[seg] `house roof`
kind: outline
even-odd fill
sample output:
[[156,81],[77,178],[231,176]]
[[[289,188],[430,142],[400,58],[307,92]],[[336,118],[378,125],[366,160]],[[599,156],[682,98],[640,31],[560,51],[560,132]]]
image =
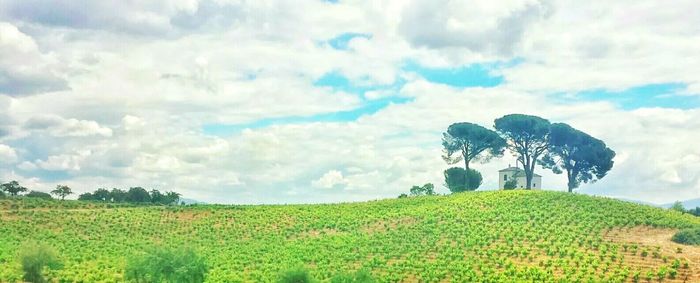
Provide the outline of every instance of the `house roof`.
[[[509,167],[498,171],[501,172],[514,172],[518,173],[520,172],[524,172],[524,170],[517,167]],[[535,173],[534,176],[535,177],[543,177],[540,175]]]

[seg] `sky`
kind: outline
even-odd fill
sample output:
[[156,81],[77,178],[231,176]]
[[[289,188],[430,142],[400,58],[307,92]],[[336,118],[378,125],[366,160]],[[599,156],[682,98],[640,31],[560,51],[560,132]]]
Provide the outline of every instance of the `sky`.
[[[441,159],[441,135],[452,122],[473,122],[492,129],[494,119],[510,113],[536,114],[553,122],[565,122],[600,139],[617,152],[611,172],[599,182],[582,185],[577,192],[663,203],[700,197],[700,7],[695,0],[662,1],[626,0],[615,1],[527,0],[481,1],[330,1],[156,0],[142,1],[0,0],[0,181],[16,180],[33,190],[48,191],[61,183],[80,193],[102,188],[142,187],[183,193],[184,197],[212,203],[309,203],[357,201],[396,197],[413,186],[431,182],[444,194],[443,170],[451,167]],[[472,166],[484,175],[483,190],[497,188],[497,171],[516,161],[508,152],[503,157]],[[566,190],[565,177],[537,167],[546,189]]]

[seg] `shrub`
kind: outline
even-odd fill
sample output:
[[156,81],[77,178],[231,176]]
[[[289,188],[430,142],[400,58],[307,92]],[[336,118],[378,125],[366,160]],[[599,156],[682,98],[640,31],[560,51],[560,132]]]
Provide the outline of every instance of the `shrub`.
[[137,282],[181,282],[194,283],[203,282],[208,271],[208,267],[202,258],[201,258],[191,249],[176,249],[157,247],[149,250],[143,255],[130,258],[127,262],[125,277],[128,281]]
[[306,283],[315,282],[309,274],[308,270],[302,267],[298,267],[281,272],[279,276],[278,283]]
[[504,186],[504,190],[513,190],[517,188],[517,180],[513,178],[505,182]]
[[469,171],[459,167],[453,167],[444,171],[445,185],[452,193],[467,191],[473,191],[477,189],[482,183],[483,178],[481,174],[477,171],[473,169],[469,169]]
[[335,276],[331,279],[330,283],[374,283],[375,281],[369,272],[365,270],[361,270],[353,274],[348,274],[342,273]]
[[52,199],[51,195],[47,193],[38,191],[32,191],[25,195],[25,197],[33,198],[48,199]]
[[700,245],[700,228],[695,228],[691,229],[685,229],[678,232],[672,237],[672,241],[673,241],[677,243],[691,245]]
[[410,190],[410,195],[413,196],[432,195],[436,195],[435,191],[434,190],[434,185],[431,183],[426,183],[425,185],[421,186],[413,186]]
[[42,283],[46,281],[42,274],[45,269],[57,269],[61,267],[61,264],[58,256],[55,250],[51,247],[45,244],[32,242],[28,242],[21,247],[19,257],[24,275],[23,276],[23,280],[27,282],[38,283]]

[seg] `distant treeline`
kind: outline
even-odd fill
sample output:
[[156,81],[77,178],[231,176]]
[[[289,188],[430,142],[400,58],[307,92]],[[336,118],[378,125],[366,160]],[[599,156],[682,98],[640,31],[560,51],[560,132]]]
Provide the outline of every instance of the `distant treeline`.
[[675,210],[680,212],[683,213],[687,213],[696,216],[700,217],[700,207],[686,209],[680,201],[676,201],[670,208],[671,210]]
[[[149,191],[141,187],[132,187],[127,190],[114,188],[110,190],[100,188],[92,192],[83,193],[79,195],[78,200],[117,203],[129,203],[169,205],[178,204],[180,200],[181,194],[173,191],[163,192],[154,189]],[[73,194],[72,189],[64,185],[59,185],[49,193],[31,190],[23,186],[16,181],[11,181],[6,183],[0,184],[0,198],[4,198],[7,194],[13,197],[21,197],[47,199],[53,199],[52,194],[62,200],[67,196]]]
[[128,190],[123,190],[115,188],[109,190],[102,188],[98,189],[93,192],[89,192],[79,195],[78,200],[89,201],[95,201],[121,203],[148,203],[168,205],[174,204],[178,204],[181,194],[173,191],[164,192],[164,193],[154,189],[149,191],[141,187],[132,187]]

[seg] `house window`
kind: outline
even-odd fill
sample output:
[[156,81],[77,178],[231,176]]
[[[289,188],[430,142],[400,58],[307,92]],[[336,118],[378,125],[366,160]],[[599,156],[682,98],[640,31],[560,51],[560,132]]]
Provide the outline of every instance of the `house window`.
[[507,181],[508,180],[508,176],[506,175],[504,175],[504,181]]
[[533,183],[533,187],[536,187],[536,183]]

